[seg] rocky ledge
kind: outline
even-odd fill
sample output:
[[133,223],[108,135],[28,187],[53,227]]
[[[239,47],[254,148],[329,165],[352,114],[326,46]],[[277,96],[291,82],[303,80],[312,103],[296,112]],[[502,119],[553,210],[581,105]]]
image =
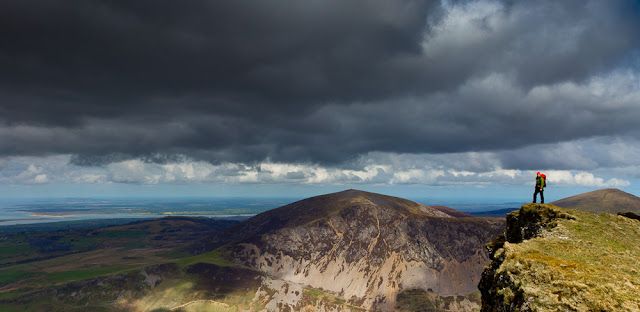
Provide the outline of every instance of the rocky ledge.
[[640,221],[607,213],[598,214],[561,208],[553,205],[529,204],[508,215],[505,233],[487,246],[490,252],[491,264],[484,270],[479,286],[482,296],[482,311],[640,311],[640,268],[637,264],[640,257]]

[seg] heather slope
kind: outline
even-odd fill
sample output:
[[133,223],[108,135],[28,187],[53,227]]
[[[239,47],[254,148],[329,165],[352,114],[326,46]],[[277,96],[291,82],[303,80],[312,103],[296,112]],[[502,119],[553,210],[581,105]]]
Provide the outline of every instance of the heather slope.
[[581,211],[563,209],[557,206],[530,204],[507,216],[506,242],[496,241],[493,247],[491,266],[484,272],[480,286],[484,311],[640,311],[640,270],[637,265],[640,254],[638,239],[640,235],[640,221],[610,214],[597,214]]

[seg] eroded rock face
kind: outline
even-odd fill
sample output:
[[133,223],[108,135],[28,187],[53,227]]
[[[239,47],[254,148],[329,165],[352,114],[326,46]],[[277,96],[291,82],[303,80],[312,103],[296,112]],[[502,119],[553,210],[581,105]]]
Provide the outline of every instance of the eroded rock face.
[[536,237],[545,229],[550,229],[555,227],[558,219],[574,219],[574,217],[555,208],[551,205],[537,204],[529,204],[523,206],[520,210],[508,214],[506,218],[506,223],[505,240],[511,243],[517,243]]
[[[341,208],[333,206],[329,214],[297,224],[280,215],[278,223],[287,225],[281,227],[269,225],[268,230],[261,229],[258,235],[249,237],[232,248],[234,257],[238,262],[266,273],[273,278],[330,291],[348,300],[351,304],[367,309],[394,310],[397,293],[404,289],[423,289],[442,296],[466,295],[475,291],[484,266],[489,260],[482,247],[502,230],[503,223],[495,219],[457,218],[415,203],[408,205],[410,209],[404,209],[405,201],[390,208],[389,203],[393,198],[384,197],[382,201],[365,193],[351,197]],[[471,310],[478,309],[478,305],[470,304],[463,305]]]

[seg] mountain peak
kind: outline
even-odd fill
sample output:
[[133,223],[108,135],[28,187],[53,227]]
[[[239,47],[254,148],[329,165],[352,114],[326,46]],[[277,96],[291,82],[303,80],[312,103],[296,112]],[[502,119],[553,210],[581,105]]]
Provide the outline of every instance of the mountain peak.
[[354,211],[361,210],[375,211],[395,214],[402,216],[416,218],[453,218],[455,217],[435,208],[402,198],[354,189],[348,189],[343,191],[316,196],[305,199],[259,214],[248,220],[245,224],[247,228],[245,235],[263,233],[279,228],[300,226],[308,223],[325,219],[338,214],[349,214]]
[[[225,247],[236,263],[259,270],[272,278],[283,279],[333,292],[366,310],[394,310],[396,297],[402,290],[422,289],[423,293],[436,296],[463,296],[475,291],[487,257],[483,250],[484,243],[502,231],[503,221],[498,219],[466,218],[453,216],[455,210],[443,206],[439,209],[401,198],[358,190],[349,189],[344,191],[307,198],[255,216],[233,230],[233,243]],[[467,300],[465,305],[475,304]]]
[[[451,216],[435,208],[406,199],[382,194],[353,189],[348,189],[343,191],[321,195],[297,202],[298,203],[311,204],[315,201],[319,201],[325,204],[333,204],[339,210],[347,208],[352,208],[356,205],[368,206],[368,208],[391,209],[398,213],[430,217],[443,217],[447,218]],[[296,203],[282,207],[294,206]],[[322,210],[326,207],[318,207]],[[327,211],[329,214],[333,211]]]
[[615,188],[607,188],[584,193],[569,197],[553,202],[554,205],[561,207],[581,210],[593,212],[606,212],[610,213],[627,212],[632,212],[636,213],[640,212],[640,198],[634,195]]

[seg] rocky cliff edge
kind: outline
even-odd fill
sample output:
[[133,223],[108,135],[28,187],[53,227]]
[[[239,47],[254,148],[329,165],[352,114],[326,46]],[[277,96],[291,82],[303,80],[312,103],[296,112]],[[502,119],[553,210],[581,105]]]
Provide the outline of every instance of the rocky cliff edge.
[[553,205],[529,204],[507,216],[505,233],[487,246],[490,252],[491,263],[484,271],[479,285],[482,295],[482,311],[640,311],[640,267],[638,263],[640,256],[640,221],[622,216],[603,213],[599,214],[565,209]]

